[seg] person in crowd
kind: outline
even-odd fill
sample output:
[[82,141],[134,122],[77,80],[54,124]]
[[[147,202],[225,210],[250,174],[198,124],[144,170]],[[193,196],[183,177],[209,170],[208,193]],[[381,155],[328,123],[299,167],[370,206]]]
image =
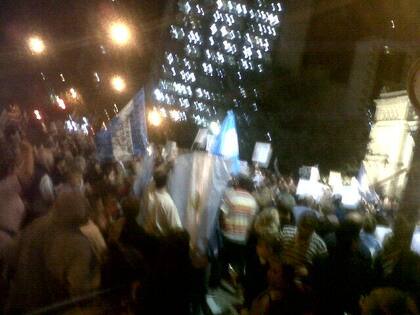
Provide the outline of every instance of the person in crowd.
[[11,147],[4,141],[0,139],[0,149],[1,153],[0,160],[0,235],[0,264],[3,250],[8,244],[19,232],[23,223],[25,216],[25,207],[21,197],[22,189],[16,172],[15,155]]
[[169,194],[167,190],[168,173],[166,169],[157,169],[153,176],[155,186],[147,194],[147,203],[144,212],[144,227],[147,232],[153,235],[164,235],[169,233],[171,230],[182,229],[182,225],[177,208],[172,198]]
[[51,176],[54,186],[58,186],[63,183],[64,183],[66,179],[66,175],[68,171],[68,164],[66,163],[66,159],[61,155],[55,157],[54,164],[54,168],[52,172]]
[[252,194],[252,183],[250,179],[243,175],[239,175],[234,181],[233,186],[225,192],[220,210],[221,231],[223,236],[222,263],[222,278],[224,273],[228,268],[229,264],[233,267],[234,271],[240,275],[243,275],[244,261],[246,253],[246,245],[251,226],[258,209],[257,203]]
[[83,172],[80,167],[75,163],[73,162],[67,167],[68,169],[65,175],[65,181],[61,184],[57,186],[55,190],[56,190],[57,195],[61,193],[61,192],[78,190],[79,191],[84,192],[85,187],[84,185]]
[[268,288],[259,295],[254,301],[249,315],[269,315],[273,314],[296,315],[302,315],[311,314],[311,303],[305,292],[298,287],[295,282],[295,272],[294,267],[283,262],[281,258],[273,257],[270,261],[270,266],[267,274]]
[[256,215],[252,230],[247,242],[247,251],[245,265],[245,271],[242,283],[244,291],[244,297],[245,301],[244,306],[249,309],[253,300],[255,299],[257,295],[265,289],[267,285],[266,280],[266,275],[268,268],[268,261],[274,251],[280,252],[281,242],[280,233],[280,220],[278,212],[274,207],[269,209],[266,209]]
[[396,289],[391,287],[386,287],[373,290],[367,297],[362,299],[360,303],[362,311],[362,315],[418,315],[419,313],[418,309],[415,303],[412,298],[402,291]]
[[131,196],[129,196],[122,200],[122,208],[123,216],[112,224],[109,234],[109,241],[114,242],[118,242],[122,244],[134,247],[145,256],[150,257],[154,256],[157,245],[155,238],[147,234],[145,230],[137,223],[136,219],[139,213],[140,209],[139,205],[140,203],[138,199]]
[[323,239],[329,234],[333,234],[336,230],[339,225],[339,222],[337,217],[335,214],[334,207],[331,199],[330,198],[326,198],[320,202],[320,214],[319,223],[318,227],[317,232]]
[[361,250],[360,243],[361,222],[350,217],[345,220],[338,228],[336,232],[336,242],[335,246],[331,248],[328,258],[323,262],[318,261],[314,269],[314,277],[317,278],[314,282],[314,289],[320,296],[320,314],[342,314],[345,312],[352,314],[360,314],[358,302],[361,296],[369,292],[374,280],[370,252]]
[[316,203],[313,198],[309,196],[304,196],[306,197],[299,197],[297,201],[297,205],[293,207],[293,212],[294,222],[299,222],[301,216],[306,212],[310,211],[312,212],[318,216],[318,214],[315,210],[316,206],[315,207]]
[[278,182],[278,187],[276,190],[276,199],[279,204],[279,202],[281,203],[288,208],[292,209],[296,206],[296,202],[292,194],[291,195],[291,190],[288,184],[284,178],[280,178]]
[[81,192],[66,192],[58,196],[51,214],[34,221],[24,232],[20,237],[16,249],[16,273],[13,279],[9,298],[7,314],[20,314],[34,311],[46,306],[88,293],[100,286],[100,267],[99,260],[92,248],[90,242],[82,233],[79,228],[86,223],[89,204]]
[[381,245],[375,235],[376,227],[376,220],[372,215],[368,214],[366,214],[364,219],[363,228],[360,234],[360,239],[363,244],[368,248],[371,254],[372,258],[376,257],[376,256],[381,249]]
[[375,269],[378,280],[378,285],[383,286],[391,286],[403,290],[412,294],[417,304],[420,305],[420,276],[420,256],[411,250],[412,237],[414,229],[414,223],[409,221],[405,216],[398,215],[394,223],[393,232],[388,235],[385,240],[383,245],[383,249],[379,254],[375,262]]
[[55,198],[54,188],[52,180],[50,175],[54,166],[54,159],[51,147],[52,146],[50,142],[44,141],[34,147],[35,165],[34,173],[29,187],[27,188],[25,196],[30,206],[28,210],[28,216],[26,217],[25,224],[27,225],[35,219],[46,214],[50,208]]
[[298,276],[305,278],[308,274],[309,270],[315,259],[328,254],[326,244],[315,231],[318,223],[318,219],[316,215],[313,211],[305,211],[300,217],[297,227],[287,226],[281,231],[284,248],[284,261],[289,264],[295,267]]

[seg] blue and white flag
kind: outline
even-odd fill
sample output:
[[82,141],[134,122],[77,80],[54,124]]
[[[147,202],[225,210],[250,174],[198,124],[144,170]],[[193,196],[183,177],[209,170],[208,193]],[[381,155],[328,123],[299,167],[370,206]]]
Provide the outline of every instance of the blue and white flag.
[[223,157],[231,162],[231,172],[235,175],[239,173],[240,166],[239,161],[239,152],[238,137],[236,129],[235,117],[233,111],[228,111],[226,116],[222,124],[220,133],[219,133],[214,141],[213,147],[211,153]]
[[97,134],[96,142],[99,159],[113,159],[121,161],[129,160],[134,156],[141,156],[145,154],[148,145],[145,112],[145,100],[144,89],[141,89],[129,102],[111,121],[108,130],[102,131]]
[[363,161],[362,163],[358,173],[357,180],[359,184],[359,191],[363,198],[370,202],[374,202],[379,200],[379,198],[373,187],[370,185],[368,175],[365,167]]

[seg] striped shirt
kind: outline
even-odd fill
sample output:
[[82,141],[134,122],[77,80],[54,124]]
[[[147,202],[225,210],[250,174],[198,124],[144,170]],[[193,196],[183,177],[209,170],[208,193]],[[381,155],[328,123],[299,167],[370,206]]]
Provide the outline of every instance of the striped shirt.
[[231,241],[239,243],[245,243],[247,238],[248,232],[257,210],[257,204],[255,199],[248,191],[237,189],[230,189],[226,191],[221,208],[222,214],[222,231],[224,236]]
[[288,226],[283,229],[281,233],[284,247],[284,251],[283,256],[286,262],[297,267],[302,266],[307,266],[313,263],[314,258],[327,254],[327,248],[323,240],[314,231],[308,243],[302,243],[298,242],[297,237],[297,228],[292,226]]

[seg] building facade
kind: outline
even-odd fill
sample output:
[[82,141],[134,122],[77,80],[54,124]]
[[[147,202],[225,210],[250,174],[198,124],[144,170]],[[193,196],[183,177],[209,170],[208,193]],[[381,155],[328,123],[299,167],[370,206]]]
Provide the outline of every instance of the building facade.
[[365,157],[364,162],[370,182],[381,190],[386,196],[399,197],[405,186],[407,172],[410,166],[413,153],[414,144],[413,135],[418,127],[418,118],[410,102],[406,91],[396,91],[398,92],[382,93],[379,98],[375,100],[376,106],[375,121],[371,130],[370,136],[371,140],[369,144],[367,153]]
[[175,121],[193,120],[198,126],[206,126],[212,121],[222,120],[228,109],[236,109],[237,118],[250,124],[252,113],[258,110],[257,100],[259,95],[254,82],[263,77],[265,65],[270,58],[273,42],[278,35],[282,12],[282,7],[279,1],[257,0],[178,0],[175,21],[170,27],[170,39],[166,46],[164,59],[157,73],[152,93],[153,103],[163,116]]

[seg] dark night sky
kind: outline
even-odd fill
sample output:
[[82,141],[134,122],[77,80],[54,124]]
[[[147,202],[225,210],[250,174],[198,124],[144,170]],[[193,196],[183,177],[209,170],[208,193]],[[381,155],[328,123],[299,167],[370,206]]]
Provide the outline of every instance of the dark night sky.
[[[57,93],[71,86],[77,87],[84,95],[89,106],[96,106],[99,102],[105,107],[110,106],[115,102],[122,106],[134,92],[147,82],[153,61],[162,55],[163,39],[170,19],[163,18],[167,0],[80,0],[35,0],[2,0],[0,6],[0,106],[15,101],[31,107],[42,101],[42,95],[45,95],[45,83],[40,80],[41,70],[47,75],[48,86],[53,88]],[[345,83],[351,66],[355,41],[365,37],[376,37],[403,40],[415,43],[419,33],[419,0],[400,1],[394,0],[315,0],[316,8],[306,43],[305,65],[321,65],[329,70],[333,80]],[[110,20],[121,17],[130,22],[137,36],[136,45],[124,50],[113,49],[106,39],[105,26]],[[45,38],[48,46],[48,53],[40,58],[32,57],[26,49],[25,42],[28,35],[39,32]],[[109,91],[109,83],[104,79],[113,73],[120,73],[126,76],[129,83],[128,92],[121,96],[117,96]],[[96,86],[93,79],[94,70],[102,75],[101,86]],[[395,21],[397,28],[390,33],[390,19]],[[59,73],[63,73],[67,80],[64,85],[59,79]],[[99,45],[105,45],[107,55],[101,54]]]
[[[122,106],[132,94],[146,82],[152,61],[161,42],[157,39],[166,28],[168,22],[162,19],[166,1],[136,0],[119,1],[103,0],[74,0],[70,1],[48,0],[27,1],[19,0],[2,0],[0,6],[0,105],[15,101],[30,107],[37,106],[45,92],[45,84],[54,89],[57,94],[71,86],[78,88],[84,96],[87,104],[108,102],[105,107],[116,102]],[[135,44],[128,48],[117,49],[111,45],[106,37],[106,24],[118,17],[128,21],[136,35]],[[30,34],[40,34],[46,40],[47,52],[42,56],[31,56],[27,50],[25,41]],[[129,83],[127,92],[120,96],[110,93],[107,77],[115,73],[124,75]],[[93,74],[96,70],[102,79],[100,86],[95,85]],[[47,77],[47,83],[43,82],[40,75],[41,70]],[[62,83],[59,77],[60,72],[64,74],[66,82]],[[100,45],[104,46],[106,54],[101,53]]]

